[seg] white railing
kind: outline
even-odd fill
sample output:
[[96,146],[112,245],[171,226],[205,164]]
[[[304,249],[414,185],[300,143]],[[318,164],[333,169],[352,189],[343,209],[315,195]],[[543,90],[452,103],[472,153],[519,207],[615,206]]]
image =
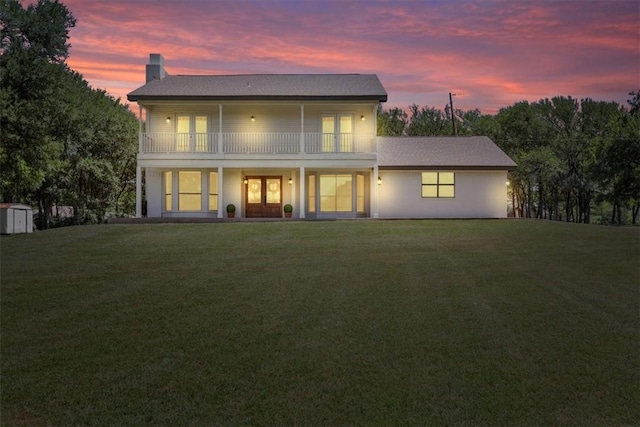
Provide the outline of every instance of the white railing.
[[237,154],[250,154],[254,153],[273,154],[295,154],[300,152],[300,134],[288,133],[224,133],[222,137],[223,139],[223,149],[224,153]]
[[[142,133],[141,153],[218,153],[219,138],[222,137],[222,153],[229,154],[300,154],[300,133],[201,133],[197,134],[181,133],[155,133]],[[363,134],[345,133],[341,134],[327,133],[304,133],[304,153],[309,154],[354,153],[375,153],[374,134]]]
[[217,149],[218,133],[199,133],[195,134],[181,133],[159,133],[142,133],[142,153],[177,153],[186,152],[217,153]]
[[371,153],[375,152],[374,145],[374,134],[364,134],[342,133],[338,134],[332,133],[307,133],[305,136],[305,153]]

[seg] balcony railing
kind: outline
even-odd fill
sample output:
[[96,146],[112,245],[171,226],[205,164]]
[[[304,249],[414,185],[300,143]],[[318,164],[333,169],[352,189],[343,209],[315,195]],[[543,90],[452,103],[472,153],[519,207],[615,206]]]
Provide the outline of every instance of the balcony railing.
[[300,134],[288,133],[223,133],[223,149],[224,153],[237,154],[255,154],[295,154],[299,152],[300,148]]
[[218,133],[199,133],[195,134],[183,133],[143,133],[142,137],[141,152],[146,153],[216,153],[218,146]]
[[307,133],[305,136],[305,152],[313,154],[320,153],[371,153],[375,152],[374,145],[374,139],[372,134],[364,134],[342,133],[338,134],[332,133]]
[[[301,133],[162,133],[143,133],[140,147],[141,153],[219,153],[220,146],[223,154],[299,154],[301,150]],[[375,153],[374,134],[334,133],[305,133],[303,137],[303,149],[305,154],[356,153]]]

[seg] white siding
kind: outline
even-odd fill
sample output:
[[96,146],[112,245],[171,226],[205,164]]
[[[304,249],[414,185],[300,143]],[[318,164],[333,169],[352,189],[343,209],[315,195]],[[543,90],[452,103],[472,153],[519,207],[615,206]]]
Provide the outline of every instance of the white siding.
[[[355,133],[375,134],[374,104],[352,104],[318,103],[307,104],[303,103],[261,104],[229,104],[223,103],[222,120],[222,133],[251,133],[258,132],[273,133],[277,132],[286,133],[299,133],[301,129],[301,119],[300,104],[304,105],[304,132],[320,132],[320,120],[322,114],[353,114],[354,119]],[[212,133],[219,133],[219,104],[205,104],[201,106],[193,105],[157,105],[149,112],[146,132],[175,132],[175,126],[176,116],[180,114],[193,115],[207,115],[209,119],[208,131]],[[251,116],[255,116],[255,122],[250,121]],[[167,116],[171,118],[170,123],[166,123]],[[366,117],[364,121],[360,120],[362,116]]]
[[395,171],[381,170],[382,185],[378,186],[378,209],[380,218],[503,218],[507,216],[507,171],[455,171],[455,198],[421,198],[421,171]]
[[244,208],[243,210],[242,176],[241,171],[236,169],[227,169],[225,168],[223,173],[224,175],[223,189],[224,193],[219,199],[219,210],[221,208],[226,218],[226,206],[231,203],[235,205],[236,208],[235,217],[243,217]]
[[148,168],[145,172],[146,195],[147,201],[147,217],[161,217],[162,208],[161,204],[164,199],[162,192],[162,174],[160,170]]
[[[257,105],[225,105],[223,108],[223,116],[222,120],[224,133],[300,133],[300,105],[277,105],[273,106]],[[251,121],[252,115],[256,121]]]

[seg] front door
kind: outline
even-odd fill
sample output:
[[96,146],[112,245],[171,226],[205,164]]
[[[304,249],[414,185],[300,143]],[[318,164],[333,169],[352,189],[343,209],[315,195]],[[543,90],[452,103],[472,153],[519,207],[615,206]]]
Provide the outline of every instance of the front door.
[[282,177],[273,177],[263,176],[261,177],[248,177],[245,200],[246,204],[246,218],[277,218],[282,216],[281,189]]

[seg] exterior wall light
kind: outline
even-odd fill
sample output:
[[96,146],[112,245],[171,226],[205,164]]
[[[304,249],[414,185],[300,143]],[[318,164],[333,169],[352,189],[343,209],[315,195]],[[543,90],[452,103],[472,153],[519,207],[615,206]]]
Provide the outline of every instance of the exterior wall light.
[[363,115],[361,115],[360,119],[361,121],[365,121],[365,116]]
[[245,176],[243,179],[243,182],[245,185],[248,184],[248,180]]
[[255,122],[256,118],[255,120],[255,116],[252,115],[250,119],[252,121],[250,122]]
[[292,185],[292,177],[290,177],[288,181],[288,184],[291,185]]
[[169,124],[171,123],[171,118],[169,115],[166,119],[166,123]]
[[382,180],[381,176],[379,176],[377,182],[378,185],[382,185]]

